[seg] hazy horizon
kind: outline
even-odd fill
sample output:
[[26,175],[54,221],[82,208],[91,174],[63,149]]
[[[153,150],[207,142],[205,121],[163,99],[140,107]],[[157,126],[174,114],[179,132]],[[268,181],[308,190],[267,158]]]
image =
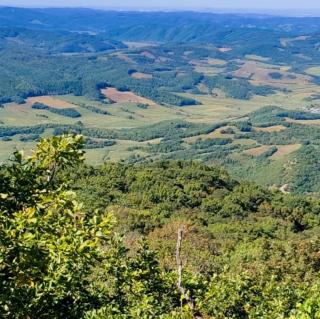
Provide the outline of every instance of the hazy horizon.
[[293,0],[286,0],[281,2],[274,0],[269,0],[267,4],[266,3],[260,4],[255,1],[249,0],[243,0],[239,1],[231,0],[218,0],[213,2],[208,0],[188,1],[187,5],[185,1],[179,0],[174,1],[166,0],[154,0],[150,5],[150,1],[142,0],[136,1],[124,0],[120,1],[110,0],[106,1],[100,0],[93,0],[89,1],[85,0],[55,0],[54,2],[47,0],[4,0],[0,2],[0,6],[25,7],[37,7],[41,8],[48,7],[81,7],[99,9],[132,10],[195,10],[241,12],[253,13],[258,12],[263,12],[277,14],[277,13],[281,14],[285,13],[292,14],[296,13],[300,15],[307,14],[320,14],[320,2],[315,0],[304,0],[302,9],[301,1]]

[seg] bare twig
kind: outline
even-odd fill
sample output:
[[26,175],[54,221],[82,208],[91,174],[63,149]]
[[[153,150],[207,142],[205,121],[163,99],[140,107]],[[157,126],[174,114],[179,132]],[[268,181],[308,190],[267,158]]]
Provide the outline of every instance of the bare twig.
[[182,265],[181,252],[183,236],[183,231],[184,233],[183,227],[179,227],[178,231],[178,235],[176,249],[176,259],[178,274],[178,281],[177,283],[179,291],[183,294],[184,294],[184,290],[182,286]]
[[[187,301],[190,308],[194,310],[195,304],[194,306],[194,301],[187,293],[185,288],[183,287],[182,282],[182,277],[183,265],[181,257],[181,253],[183,238],[184,231],[184,227],[182,226],[183,227],[179,227],[178,232],[177,242],[176,249],[176,261],[177,265],[178,279],[177,283],[178,289],[180,292],[183,298]],[[182,308],[182,303],[181,306]]]

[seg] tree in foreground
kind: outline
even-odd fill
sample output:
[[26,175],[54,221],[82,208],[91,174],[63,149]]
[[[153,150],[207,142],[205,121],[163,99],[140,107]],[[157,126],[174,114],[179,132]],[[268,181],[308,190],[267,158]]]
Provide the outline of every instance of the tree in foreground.
[[88,279],[92,272],[93,266],[103,260],[105,253],[103,247],[108,240],[112,223],[112,217],[107,214],[97,214],[91,218],[82,213],[82,207],[76,200],[75,194],[68,190],[68,183],[57,178],[57,174],[67,167],[79,164],[83,159],[83,140],[81,136],[67,136],[63,137],[54,137],[49,140],[42,140],[36,149],[30,157],[25,157],[22,152],[15,152],[11,164],[1,169],[0,178],[0,312],[9,318],[76,317],[92,304],[98,300]]
[[174,318],[176,309],[180,304],[180,297],[175,285],[174,275],[164,272],[160,267],[156,256],[144,243],[134,257],[129,257],[120,237],[112,232],[113,218],[109,213],[96,211],[92,214],[86,214],[77,200],[75,193],[70,190],[70,183],[66,169],[79,164],[83,161],[83,137],[70,135],[41,140],[31,156],[27,157],[21,152],[15,152],[11,163],[0,168],[0,309],[1,317],[10,318],[132,318],[140,317],[147,318],[158,318],[162,314],[169,314],[169,318]]

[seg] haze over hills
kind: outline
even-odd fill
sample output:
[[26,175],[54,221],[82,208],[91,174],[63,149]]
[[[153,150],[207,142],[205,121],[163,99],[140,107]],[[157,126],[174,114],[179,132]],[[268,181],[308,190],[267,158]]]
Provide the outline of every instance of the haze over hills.
[[251,12],[251,13],[272,12],[273,14],[294,12],[299,15],[306,13],[310,13],[314,14],[320,9],[319,4],[316,0],[306,0],[302,5],[301,1],[296,0],[286,1],[286,0],[279,2],[280,1],[271,0],[267,2],[260,2],[249,0],[244,0],[240,1],[236,0],[217,0],[213,2],[209,0],[187,1],[178,0],[174,1],[164,0],[160,1],[156,0],[152,1],[140,0],[136,1],[124,0],[120,1],[110,0],[106,1],[102,0],[93,0],[89,1],[85,0],[66,0],[68,1],[57,0],[53,2],[48,0],[4,0],[0,3],[4,6],[19,7],[31,7],[35,8],[54,7],[76,7],[101,9],[134,10],[132,11],[145,10],[160,10],[164,11],[177,10],[183,11],[190,10],[212,10],[210,11],[218,10],[232,12],[241,11],[246,13]]
[[[156,18],[157,25],[160,27],[165,27],[161,22],[161,17],[167,16],[169,19],[165,25],[168,27],[175,25],[173,19],[178,18],[178,25],[180,21],[184,21],[186,26],[205,24],[222,28],[224,25],[229,26],[239,26],[247,24],[253,27],[268,28],[276,28],[277,25],[288,24],[297,30],[310,32],[314,29],[316,32],[316,27],[319,23],[319,19],[315,17],[302,18],[296,17],[281,17],[266,15],[259,15],[243,13],[235,14],[229,13],[219,14],[208,12],[187,12],[183,11],[179,12],[157,12],[119,11],[112,12],[90,9],[81,8],[67,9],[60,8],[52,9],[29,9],[23,8],[1,7],[1,24],[4,26],[12,24],[23,27],[31,27],[35,28],[33,20],[38,20],[40,14],[42,23],[38,24],[36,28],[47,28],[66,29],[70,31],[78,30],[95,29],[100,31],[104,28],[117,28],[115,24],[122,14],[127,13],[126,18],[130,21],[126,21],[128,27],[137,22],[145,24]],[[159,16],[157,20],[157,13]],[[68,17],[68,19],[63,18]]]

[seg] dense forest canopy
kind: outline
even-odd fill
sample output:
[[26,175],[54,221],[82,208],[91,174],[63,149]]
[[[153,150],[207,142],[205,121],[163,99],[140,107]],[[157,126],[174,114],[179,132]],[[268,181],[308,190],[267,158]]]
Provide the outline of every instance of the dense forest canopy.
[[[0,309],[4,318],[132,318],[228,318],[317,318],[319,314],[319,285],[317,277],[319,270],[319,200],[301,196],[295,196],[261,188],[253,184],[234,181],[223,169],[194,162],[161,162],[145,165],[106,164],[98,168],[83,166],[82,136],[62,136],[40,141],[32,156],[26,157],[18,150],[14,155],[11,163],[0,168],[0,216],[1,268]],[[183,232],[179,256],[183,265],[181,283],[175,258],[178,229]]]

